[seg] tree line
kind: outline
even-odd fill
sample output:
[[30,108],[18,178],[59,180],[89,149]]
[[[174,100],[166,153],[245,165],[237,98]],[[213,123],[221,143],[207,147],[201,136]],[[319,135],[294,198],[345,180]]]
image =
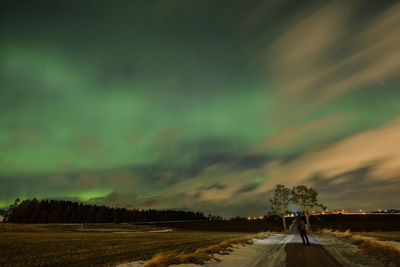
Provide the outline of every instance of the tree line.
[[285,216],[287,212],[287,207],[291,201],[296,204],[300,207],[304,214],[307,223],[311,230],[310,220],[309,222],[310,213],[310,209],[314,207],[319,207],[325,211],[327,207],[322,204],[317,202],[317,197],[318,193],[311,187],[308,187],[304,185],[299,185],[295,186],[291,189],[281,184],[275,186],[273,198],[269,198],[270,208],[270,213],[275,214],[281,217],[283,225],[284,231],[287,231]]
[[39,200],[35,199],[29,200],[25,200],[21,202],[17,199],[7,212],[6,217],[6,222],[21,223],[114,223],[135,222],[158,221],[172,221],[195,220],[206,220],[207,218],[203,213],[199,212],[185,211],[148,209],[143,210],[137,209],[130,209],[115,207],[110,207],[102,205],[95,205],[62,200]]

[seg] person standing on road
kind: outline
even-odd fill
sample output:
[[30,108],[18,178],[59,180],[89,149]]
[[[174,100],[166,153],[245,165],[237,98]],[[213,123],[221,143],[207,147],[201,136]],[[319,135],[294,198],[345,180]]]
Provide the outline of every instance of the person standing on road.
[[[305,225],[305,221],[297,212],[296,221],[297,227],[303,242],[303,246],[304,245],[310,246],[310,244],[306,231]],[[305,240],[306,238],[307,242],[306,244]]]

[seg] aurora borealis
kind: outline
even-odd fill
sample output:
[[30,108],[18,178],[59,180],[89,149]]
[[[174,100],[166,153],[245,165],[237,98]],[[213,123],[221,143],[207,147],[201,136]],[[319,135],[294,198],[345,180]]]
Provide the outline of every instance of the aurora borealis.
[[382,208],[398,208],[400,189],[400,63],[400,3],[396,1],[217,1],[171,0],[137,1],[7,1],[2,2],[0,18],[0,207],[9,205],[17,198],[50,198],[71,199],[131,208],[168,208],[197,210],[224,215],[261,215],[266,213],[268,195],[277,183],[312,185],[319,193],[319,199],[331,209],[342,208],[350,210]]

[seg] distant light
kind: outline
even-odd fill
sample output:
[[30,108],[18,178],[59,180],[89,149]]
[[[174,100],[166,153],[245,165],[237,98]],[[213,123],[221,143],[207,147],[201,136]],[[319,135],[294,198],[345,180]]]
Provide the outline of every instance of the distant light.
[[263,217],[261,216],[258,218],[263,219]]
[[250,220],[253,218],[249,217],[246,219]]
[[257,217],[253,217],[254,221],[256,218]]

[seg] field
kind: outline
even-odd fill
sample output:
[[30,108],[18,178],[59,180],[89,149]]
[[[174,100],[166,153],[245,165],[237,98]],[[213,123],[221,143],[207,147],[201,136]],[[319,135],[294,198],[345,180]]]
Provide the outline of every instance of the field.
[[149,225],[184,230],[204,231],[231,232],[240,232],[255,233],[267,231],[282,231],[282,220],[276,220],[270,219],[272,220],[243,220],[233,221],[227,220],[207,221],[191,221],[187,222],[183,221],[179,222],[159,222],[148,224],[142,224],[145,225]]
[[326,228],[343,231],[348,230],[360,232],[388,231],[400,231],[400,215],[392,214],[367,214],[365,215],[361,214],[359,215],[327,215],[311,216],[311,222],[312,226],[316,229],[322,229]]
[[157,230],[157,228],[146,226],[142,228],[125,224],[121,225],[26,225],[0,224],[0,266],[43,266],[66,265],[84,265],[109,266],[124,262],[147,259],[160,252],[172,251],[183,252],[192,252],[199,248],[207,247],[225,240],[241,238],[247,234],[235,233],[183,231],[157,233],[149,232],[144,233],[126,232],[115,233],[109,232],[80,232],[79,229],[90,227],[94,229],[113,228],[120,230],[125,228],[129,230],[133,228],[137,231]]
[[[113,266],[120,263],[141,260],[148,260],[157,255],[167,255],[169,259],[174,258],[170,255],[177,255],[181,258],[191,257],[200,251],[203,256],[204,252],[217,248],[225,240],[231,241],[246,238],[259,232],[276,232],[281,231],[281,220],[273,218],[259,220],[213,221],[167,222],[134,224],[30,224],[0,224],[0,266],[33,266],[80,265]],[[320,233],[323,228],[335,230],[351,230],[351,234],[342,232],[322,231],[322,235],[341,238],[346,242],[360,246],[363,252],[376,258],[383,262],[394,262],[399,253],[392,249],[393,244],[387,242],[383,244],[363,237],[372,237],[382,241],[400,241],[400,215],[322,215],[311,217],[312,226],[316,234]],[[293,219],[287,218],[288,226]],[[230,245],[225,242],[223,246]]]
[[4,223],[0,225],[0,233],[21,232],[77,232],[82,231],[91,232],[89,231],[96,232],[99,230],[107,231],[108,230],[121,231],[121,229],[125,232],[132,232],[155,231],[165,229],[159,227],[147,225],[120,224],[10,224]]
[[[310,216],[310,222],[314,230],[327,229],[339,230],[343,231],[348,230],[360,232],[383,231],[400,231],[400,215],[392,215],[388,214],[380,215],[328,215]],[[218,231],[241,232],[245,232],[254,233],[268,231],[282,231],[282,222],[280,218],[271,218],[260,220],[216,221],[201,221],[179,222],[164,222],[148,224],[149,225],[164,227],[200,231]],[[291,224],[294,218],[289,217],[285,219],[288,226]]]

